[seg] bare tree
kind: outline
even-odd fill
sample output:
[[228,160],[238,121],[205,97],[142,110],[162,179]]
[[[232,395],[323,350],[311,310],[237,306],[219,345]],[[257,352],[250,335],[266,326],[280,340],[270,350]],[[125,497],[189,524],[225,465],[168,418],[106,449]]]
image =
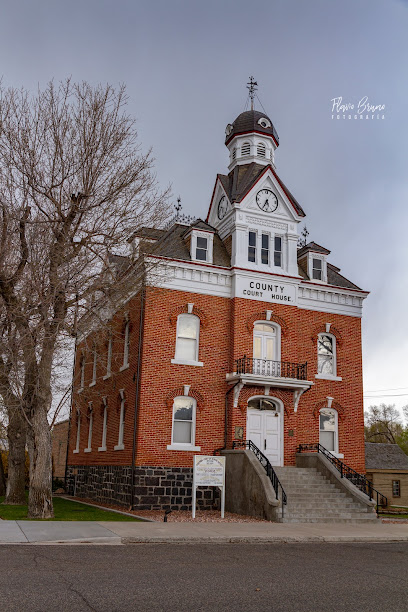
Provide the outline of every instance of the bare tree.
[[403,431],[403,427],[401,417],[399,411],[392,405],[381,404],[378,406],[370,406],[368,410],[365,414],[365,440],[371,442],[379,442],[383,443],[396,444]]
[[53,82],[33,96],[24,90],[0,89],[0,298],[5,320],[0,367],[2,377],[1,394],[8,387],[15,397],[26,420],[30,463],[29,518],[47,518],[53,516],[51,488],[51,444],[48,414],[51,406],[53,371],[73,333],[76,315],[90,304],[90,296],[108,294],[114,281],[109,264],[109,254],[124,245],[128,236],[142,225],[160,226],[167,217],[167,194],[159,191],[152,169],[151,152],[141,153],[134,122],[126,112],[126,96],[124,86],[115,91],[110,85],[93,87],[86,83],[76,84],[68,80],[57,86]]

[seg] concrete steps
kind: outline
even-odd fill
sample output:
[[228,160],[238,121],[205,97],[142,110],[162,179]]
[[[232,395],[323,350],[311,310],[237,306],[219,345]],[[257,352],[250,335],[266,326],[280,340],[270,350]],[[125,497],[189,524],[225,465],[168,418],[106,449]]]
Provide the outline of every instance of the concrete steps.
[[367,512],[365,508],[344,492],[339,489],[314,468],[275,467],[275,471],[287,495],[288,502],[284,510],[284,518],[280,520],[286,523],[315,523],[319,522],[332,523],[375,523],[377,519],[375,512]]

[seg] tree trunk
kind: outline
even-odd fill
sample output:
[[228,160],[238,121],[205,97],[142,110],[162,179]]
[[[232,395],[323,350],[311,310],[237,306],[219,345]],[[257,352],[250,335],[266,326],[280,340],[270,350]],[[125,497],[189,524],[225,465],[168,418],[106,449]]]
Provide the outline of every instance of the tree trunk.
[[8,409],[9,421],[7,432],[9,446],[8,461],[8,474],[6,492],[5,504],[16,505],[25,505],[26,501],[25,496],[25,456],[26,434],[26,423],[20,407],[16,407]]
[[6,492],[6,484],[4,470],[3,462],[2,457],[2,452],[0,448],[0,497],[4,496]]
[[32,457],[30,457],[30,482],[28,506],[28,518],[37,519],[42,519],[53,518],[54,514],[53,510],[52,489],[52,448],[51,435],[47,417],[47,411],[45,407],[37,406],[33,412],[32,423],[32,432],[33,440]]

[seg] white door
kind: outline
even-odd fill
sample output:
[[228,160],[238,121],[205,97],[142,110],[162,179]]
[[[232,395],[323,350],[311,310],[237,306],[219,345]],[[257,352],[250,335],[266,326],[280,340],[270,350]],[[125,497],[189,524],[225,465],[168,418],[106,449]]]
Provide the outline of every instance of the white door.
[[282,417],[281,411],[252,409],[248,408],[247,415],[247,438],[253,442],[269,460],[272,465],[279,466],[283,465]]

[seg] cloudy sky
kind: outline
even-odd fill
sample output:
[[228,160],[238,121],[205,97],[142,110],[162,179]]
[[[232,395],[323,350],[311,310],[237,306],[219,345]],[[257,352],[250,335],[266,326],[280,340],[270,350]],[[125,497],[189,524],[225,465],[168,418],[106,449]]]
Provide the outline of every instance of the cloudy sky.
[[[34,89],[53,78],[58,81],[70,75],[76,80],[128,85],[130,112],[137,118],[140,138],[144,148],[153,147],[158,178],[163,187],[171,183],[174,196],[181,195],[184,212],[205,217],[216,174],[227,170],[227,151],[223,144],[225,126],[244,110],[248,77],[253,74],[258,82],[260,99],[281,137],[276,157],[278,172],[305,209],[310,238],[332,250],[330,261],[342,269],[344,275],[371,293],[365,304],[364,329],[365,389],[367,405],[383,401],[401,406],[408,404],[408,287],[407,278],[408,256],[408,158],[407,147],[408,125],[408,1],[396,0],[212,0],[69,0],[17,0],[0,5],[0,71],[4,85]],[[342,97],[342,102],[357,105],[366,95],[371,105],[385,105],[384,119],[332,119],[332,99]]]

